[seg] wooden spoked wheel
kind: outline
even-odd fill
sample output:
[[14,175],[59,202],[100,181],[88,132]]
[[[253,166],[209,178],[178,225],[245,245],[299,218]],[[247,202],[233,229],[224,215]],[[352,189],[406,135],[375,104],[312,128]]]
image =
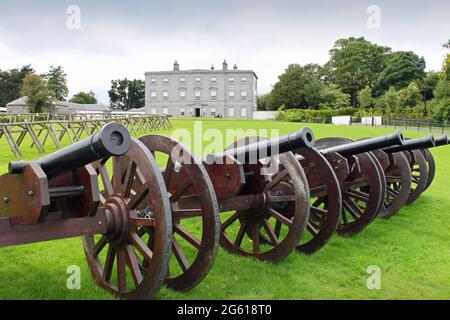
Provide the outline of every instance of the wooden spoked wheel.
[[[191,154],[188,149],[178,142],[168,137],[159,135],[150,135],[139,138],[162,166],[164,182],[169,193],[169,199],[171,206],[172,228],[172,252],[169,272],[166,278],[166,284],[173,289],[180,291],[186,291],[196,286],[208,273],[213,264],[219,242],[220,230],[219,208],[213,186],[206,170],[201,161]],[[153,230],[145,227],[141,232],[152,234]],[[147,209],[143,206],[141,213]]]
[[411,151],[404,151],[410,154],[406,156],[410,158],[410,164],[412,176],[412,183],[410,193],[406,203],[408,205],[412,203],[425,191],[428,181],[428,165],[426,160],[424,156],[420,150],[415,150]]
[[[162,176],[151,153],[140,141],[133,139],[130,150],[123,157],[113,157],[93,164],[98,173],[101,196],[101,207],[105,208],[107,215],[108,233],[100,236],[87,235],[83,237],[85,252],[90,270],[96,282],[102,287],[124,299],[152,299],[158,291],[165,277],[169,260],[171,241],[171,230],[170,205]],[[153,228],[154,232],[152,238],[153,246],[149,248],[139,234],[139,230],[144,227]],[[144,200],[152,205],[151,214],[147,217],[140,217],[136,209]],[[140,257],[145,257],[148,265],[144,273]],[[141,188],[133,190],[132,185],[138,180]]]
[[412,181],[411,170],[408,161],[402,152],[393,153],[388,156],[382,150],[377,150],[372,153],[381,161],[381,157],[388,157],[389,161],[389,166],[384,171],[386,179],[386,193],[383,205],[378,215],[379,218],[389,218],[399,211],[405,204],[409,196]]
[[[350,171],[348,175],[344,177],[337,175],[341,186],[343,204],[340,221],[337,231],[340,236],[352,236],[364,230],[376,217],[384,199],[385,192],[384,175],[374,157],[368,153],[362,153],[357,155],[346,157],[349,163]],[[353,141],[345,138],[325,138],[316,141],[316,148],[322,149],[332,146],[344,144]],[[336,163],[340,161],[342,157],[336,154],[329,154],[326,159],[333,160],[333,157],[337,157]]]
[[310,196],[310,215],[306,231],[302,238],[299,246],[297,246],[297,251],[309,254],[313,253],[321,249],[330,239],[338,227],[341,215],[342,205],[342,197],[339,182],[333,169],[327,160],[320,152],[313,148],[302,148],[295,150],[295,153],[300,155],[304,158],[300,162],[303,168],[308,181]]
[[[251,256],[264,261],[278,262],[291,253],[297,246],[306,227],[309,219],[309,190],[306,177],[299,163],[291,152],[271,158],[262,160],[255,164],[244,165],[244,170],[248,179],[240,195],[252,195],[254,200],[252,209],[244,210],[239,210],[222,215],[221,240],[221,246],[229,252],[245,256]],[[257,138],[247,138],[236,143],[240,145],[255,142]],[[264,170],[269,168],[272,164],[276,164],[270,169],[271,173],[263,174]]]
[[424,156],[427,163],[428,171],[428,176],[427,183],[425,189],[425,190],[429,188],[429,187],[432,183],[434,179],[436,170],[436,165],[434,157],[431,152],[427,149],[421,149],[421,152],[422,150]]

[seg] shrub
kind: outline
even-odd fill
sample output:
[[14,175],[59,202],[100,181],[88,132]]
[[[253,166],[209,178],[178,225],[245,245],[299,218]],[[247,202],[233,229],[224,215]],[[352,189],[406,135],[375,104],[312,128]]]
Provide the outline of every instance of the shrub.
[[336,109],[306,110],[300,109],[278,110],[276,118],[277,120],[295,122],[310,122],[331,123],[332,116],[342,116],[346,115],[353,116],[357,111],[357,109],[351,108],[344,108],[342,109]]

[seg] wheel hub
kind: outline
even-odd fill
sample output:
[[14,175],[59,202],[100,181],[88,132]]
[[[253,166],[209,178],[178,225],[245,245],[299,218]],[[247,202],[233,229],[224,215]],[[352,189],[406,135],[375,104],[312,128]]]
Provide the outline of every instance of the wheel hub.
[[108,233],[106,236],[108,241],[115,246],[119,246],[125,242],[127,238],[126,236],[129,232],[129,227],[128,223],[129,211],[125,202],[124,199],[118,196],[112,196],[106,200],[105,205],[107,212]]

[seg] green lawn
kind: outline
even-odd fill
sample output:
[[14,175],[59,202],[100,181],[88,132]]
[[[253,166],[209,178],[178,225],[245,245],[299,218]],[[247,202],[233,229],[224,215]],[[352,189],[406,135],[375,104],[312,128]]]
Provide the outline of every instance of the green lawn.
[[[450,299],[450,253],[449,240],[450,214],[449,183],[450,161],[449,146],[432,150],[437,162],[436,178],[432,186],[412,205],[403,209],[389,221],[377,220],[360,234],[352,238],[341,238],[336,235],[324,249],[310,256],[294,253],[278,264],[263,263],[255,260],[231,255],[220,248],[211,272],[201,284],[190,292],[183,294],[162,287],[157,299]],[[91,278],[84,257],[81,238],[0,249],[0,299],[113,299],[110,295],[97,287]],[[203,129],[218,128],[224,132],[228,128],[257,129],[280,129],[280,135],[296,130],[304,124],[261,121],[208,120],[203,122]],[[313,130],[317,138],[332,136],[343,136],[353,138],[360,138],[391,133],[393,129],[357,127],[342,127],[308,124]],[[66,289],[67,269],[71,265],[80,265],[82,275],[81,290],[70,290]],[[382,286],[381,290],[370,290],[366,288],[367,268],[374,264],[381,268]],[[14,160],[4,139],[0,142],[0,172],[5,173],[8,162]],[[169,134],[173,130],[181,128],[193,129],[193,120],[173,120],[173,129],[162,133]],[[27,150],[26,159],[33,159],[39,156],[35,150]],[[418,133],[405,131],[406,137],[419,137]]]

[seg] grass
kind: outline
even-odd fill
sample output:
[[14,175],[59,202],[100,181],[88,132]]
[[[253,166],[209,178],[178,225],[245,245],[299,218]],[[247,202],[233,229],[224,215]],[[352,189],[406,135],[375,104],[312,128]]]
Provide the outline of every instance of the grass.
[[[437,162],[437,171],[434,183],[415,203],[403,209],[389,221],[377,220],[361,233],[353,238],[342,238],[335,236],[325,248],[310,257],[295,252],[278,264],[264,263],[251,259],[230,255],[220,248],[211,272],[199,286],[184,295],[163,287],[156,298],[161,299],[450,299],[450,256],[449,243],[450,205],[448,175],[450,171],[449,146],[432,150]],[[90,276],[84,256],[81,239],[77,238],[0,249],[0,299],[114,299],[110,295],[97,287]],[[224,133],[227,129],[240,128],[245,129],[278,129],[281,135],[300,128],[303,124],[282,122],[250,121],[206,120],[202,122],[203,129],[218,128]],[[343,136],[357,139],[390,133],[393,129],[362,127],[343,127],[310,124],[316,137]],[[68,275],[66,271],[69,265],[78,265],[81,269],[81,290],[67,290],[66,283]],[[382,289],[378,290],[367,290],[366,282],[368,277],[367,268],[373,265],[379,266],[381,270]],[[9,161],[14,160],[5,141],[0,146],[0,172],[5,173]],[[173,129],[161,133],[168,134],[177,129],[185,128],[192,132],[194,125],[192,120],[173,120]],[[27,149],[25,159],[33,159],[40,156],[35,150]],[[418,133],[405,131],[406,137],[419,137]],[[194,141],[185,144],[195,145]]]

